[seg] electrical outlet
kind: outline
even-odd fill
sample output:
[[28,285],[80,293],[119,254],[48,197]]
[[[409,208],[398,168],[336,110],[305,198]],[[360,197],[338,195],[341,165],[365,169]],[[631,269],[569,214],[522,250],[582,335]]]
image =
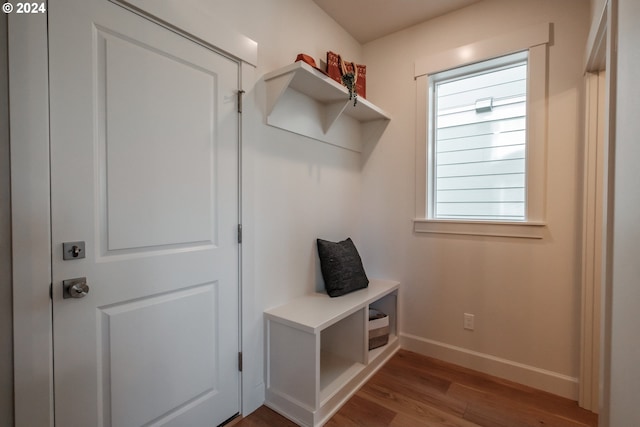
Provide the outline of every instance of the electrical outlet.
[[464,318],[463,325],[464,329],[469,330],[474,330],[474,314],[464,313]]

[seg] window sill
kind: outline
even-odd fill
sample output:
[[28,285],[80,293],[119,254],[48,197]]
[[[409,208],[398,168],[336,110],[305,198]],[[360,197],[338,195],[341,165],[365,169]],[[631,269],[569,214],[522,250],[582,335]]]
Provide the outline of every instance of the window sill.
[[418,219],[414,219],[414,233],[421,233],[447,234],[460,235],[467,235],[501,237],[535,239],[543,239],[546,233],[546,222],[533,221],[521,222],[466,221],[450,220]]

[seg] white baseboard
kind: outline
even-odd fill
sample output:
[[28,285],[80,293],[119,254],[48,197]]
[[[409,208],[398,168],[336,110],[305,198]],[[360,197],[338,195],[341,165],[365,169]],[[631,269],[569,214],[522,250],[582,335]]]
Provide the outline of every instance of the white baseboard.
[[578,399],[578,379],[562,374],[494,356],[409,334],[400,334],[400,342],[401,348],[438,359],[492,375],[542,390],[574,400]]

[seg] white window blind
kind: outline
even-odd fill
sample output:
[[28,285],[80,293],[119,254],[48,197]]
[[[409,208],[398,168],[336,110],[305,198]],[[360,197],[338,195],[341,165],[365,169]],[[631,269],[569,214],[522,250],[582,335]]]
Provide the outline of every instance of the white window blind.
[[432,79],[433,121],[433,169],[432,182],[433,218],[442,219],[517,221],[526,221],[526,149],[527,61],[526,54],[520,53],[434,75]]

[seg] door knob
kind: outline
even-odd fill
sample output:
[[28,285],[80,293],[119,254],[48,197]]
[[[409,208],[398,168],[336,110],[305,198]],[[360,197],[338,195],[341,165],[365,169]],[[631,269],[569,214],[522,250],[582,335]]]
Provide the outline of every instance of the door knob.
[[80,278],[69,279],[63,281],[63,299],[74,298],[82,298],[86,296],[89,292],[89,287],[85,276]]

